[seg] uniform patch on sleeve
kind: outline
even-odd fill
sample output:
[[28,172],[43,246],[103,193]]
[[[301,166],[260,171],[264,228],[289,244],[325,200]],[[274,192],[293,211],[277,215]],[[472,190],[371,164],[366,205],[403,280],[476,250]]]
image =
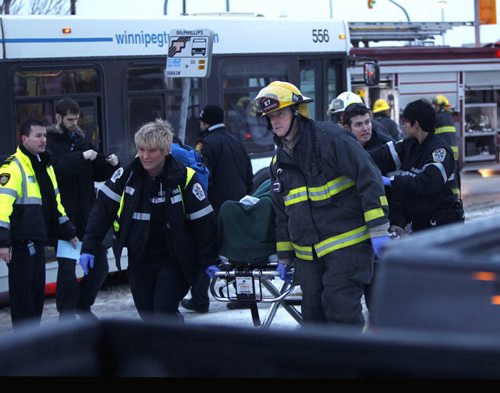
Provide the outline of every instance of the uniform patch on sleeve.
[[197,199],[201,201],[202,200],[206,197],[202,187],[199,183],[195,183],[193,186],[192,190],[193,194],[197,197]]
[[446,151],[444,148],[441,148],[434,150],[432,154],[434,162],[443,162],[446,156]]
[[197,142],[195,146],[195,150],[199,153],[201,154],[202,148],[203,150],[203,146],[202,142]]
[[111,178],[111,181],[114,183],[122,176],[124,171],[122,167],[118,168],[113,174]]
[[0,185],[3,186],[4,186],[9,182],[10,178],[11,175],[8,173],[3,173],[1,174],[0,175]]

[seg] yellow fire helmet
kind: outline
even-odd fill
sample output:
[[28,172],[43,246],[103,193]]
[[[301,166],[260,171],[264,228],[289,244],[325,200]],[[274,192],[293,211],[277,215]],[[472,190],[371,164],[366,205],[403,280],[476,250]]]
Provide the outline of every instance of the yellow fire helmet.
[[328,115],[335,113],[343,112],[349,104],[358,103],[364,104],[360,96],[354,93],[349,91],[345,91],[337,96],[336,98],[332,100],[328,109],[327,114]]
[[450,109],[450,105],[449,101],[446,96],[442,95],[436,95],[433,99],[432,101],[433,105],[442,107],[445,109]]
[[373,109],[373,113],[376,113],[388,110],[390,109],[390,107],[386,100],[382,99],[377,99],[374,104]]
[[298,113],[306,118],[311,118],[308,110],[307,103],[312,102],[313,99],[303,96],[297,87],[290,83],[281,81],[274,81],[260,91],[255,100],[259,108],[261,116],[265,116],[274,111],[290,106],[298,105]]

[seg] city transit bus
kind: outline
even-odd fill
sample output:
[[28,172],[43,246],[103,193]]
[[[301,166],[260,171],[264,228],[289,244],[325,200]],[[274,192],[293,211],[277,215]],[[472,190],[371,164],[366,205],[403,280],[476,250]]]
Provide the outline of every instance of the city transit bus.
[[[241,138],[252,161],[256,187],[268,177],[268,167],[275,147],[272,133],[267,129],[266,120],[255,116],[254,98],[263,87],[275,80],[289,81],[297,86],[304,95],[315,99],[308,107],[314,120],[325,120],[329,102],[340,93],[350,88],[348,53],[350,48],[348,23],[332,19],[309,19],[269,18],[256,15],[217,14],[139,19],[103,19],[72,16],[0,16],[0,101],[1,135],[0,154],[3,158],[14,152],[19,142],[19,125],[28,118],[39,118],[50,124],[54,123],[54,103],[65,95],[75,99],[81,107],[80,126],[85,130],[87,138],[103,153],[118,155],[122,163],[128,162],[135,154],[133,136],[141,124],[159,118],[167,119],[176,130],[179,126],[184,81],[190,83],[185,143],[193,145],[198,137],[198,114],[205,104],[218,104],[224,108],[226,129]],[[213,31],[213,48],[209,75],[204,78],[165,78],[165,70],[169,44],[168,35],[172,29],[194,30],[207,29]],[[52,260],[47,263],[47,284],[54,283],[58,265]],[[0,292],[7,291],[7,273],[5,263],[0,263]],[[193,48],[194,54],[204,54],[205,43],[200,41]],[[116,271],[114,260],[110,256],[110,267]]]

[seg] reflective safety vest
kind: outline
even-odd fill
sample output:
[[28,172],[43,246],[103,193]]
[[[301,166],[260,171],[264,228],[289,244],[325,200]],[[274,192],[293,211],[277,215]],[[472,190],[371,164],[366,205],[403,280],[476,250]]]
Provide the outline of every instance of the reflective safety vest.
[[[119,232],[120,228],[120,224],[119,220],[123,209],[125,198],[126,193],[134,192],[129,187],[125,187],[125,188],[120,199],[120,204],[115,221],[113,223],[113,228],[115,232]],[[150,214],[141,212],[134,212],[132,218],[136,220],[141,220],[141,221],[150,219]],[[196,172],[190,167],[186,167],[187,171],[186,181],[184,187],[185,189],[189,183]],[[173,196],[171,201],[174,203],[180,200],[183,204],[184,209],[184,203],[182,197],[182,191],[179,184],[177,187],[179,193]],[[214,210],[212,208],[210,205],[210,211],[207,212],[207,214]]]
[[[9,231],[12,239],[47,241],[46,227],[43,216],[41,191],[29,157],[18,147],[15,154],[6,159],[0,170],[0,228]],[[54,190],[59,224],[69,221],[61,201],[55,174],[52,166],[48,165],[46,169]],[[8,239],[3,234],[1,238],[2,242]]]
[[[114,231],[113,250],[118,269],[121,269],[120,262],[121,254],[124,247],[128,249],[128,262],[130,266],[139,262],[149,241],[152,206],[157,203],[165,204],[164,214],[166,219],[165,234],[174,246],[170,249],[171,255],[179,264],[187,280],[191,283],[201,267],[213,264],[217,257],[216,221],[213,209],[194,170],[179,163],[173,157],[167,156],[162,175],[165,179],[166,188],[162,194],[153,197],[150,193],[148,176],[137,157],[127,168],[119,168],[105,183],[99,190],[97,199],[87,224],[81,252],[93,254],[104,238],[110,226]],[[149,246],[163,248],[164,244],[153,244]]]

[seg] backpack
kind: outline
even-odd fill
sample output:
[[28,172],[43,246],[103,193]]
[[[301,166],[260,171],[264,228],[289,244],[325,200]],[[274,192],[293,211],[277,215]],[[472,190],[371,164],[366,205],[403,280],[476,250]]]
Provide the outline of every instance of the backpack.
[[197,173],[198,179],[203,188],[206,193],[208,189],[209,171],[207,166],[203,163],[201,155],[197,151],[191,147],[187,145],[181,145],[177,143],[173,143],[171,153],[175,159],[184,165],[189,167],[193,169]]

